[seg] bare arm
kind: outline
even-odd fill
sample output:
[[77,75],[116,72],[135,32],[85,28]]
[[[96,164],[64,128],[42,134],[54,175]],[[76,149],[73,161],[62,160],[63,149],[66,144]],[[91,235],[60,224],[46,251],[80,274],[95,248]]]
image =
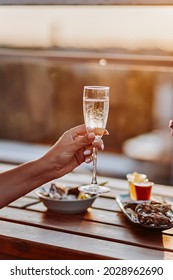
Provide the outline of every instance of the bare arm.
[[32,161],[21,165],[15,168],[0,174],[0,208],[6,205],[29,192],[39,186],[46,182],[50,181],[53,178],[51,170],[48,170],[46,163],[47,162],[41,159],[37,159],[39,160]]
[[[85,161],[90,163],[92,160],[92,143],[96,137],[94,133],[87,134],[86,130],[84,125],[80,125],[65,132],[52,148],[42,157],[39,159],[25,163],[11,170],[4,172],[0,174],[0,208],[6,205],[36,188],[45,183],[56,178],[58,178],[73,170],[76,167]],[[99,142],[101,143],[97,143],[98,149],[101,149],[101,146],[103,146],[103,142]]]

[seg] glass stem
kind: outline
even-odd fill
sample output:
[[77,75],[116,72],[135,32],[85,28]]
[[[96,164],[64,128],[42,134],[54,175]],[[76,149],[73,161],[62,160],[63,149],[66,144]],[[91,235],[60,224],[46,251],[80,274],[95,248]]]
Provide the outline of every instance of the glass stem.
[[93,184],[97,185],[97,179],[96,175],[97,167],[97,150],[94,146],[93,148],[93,155],[92,153],[93,159],[93,167],[92,180],[91,184]]

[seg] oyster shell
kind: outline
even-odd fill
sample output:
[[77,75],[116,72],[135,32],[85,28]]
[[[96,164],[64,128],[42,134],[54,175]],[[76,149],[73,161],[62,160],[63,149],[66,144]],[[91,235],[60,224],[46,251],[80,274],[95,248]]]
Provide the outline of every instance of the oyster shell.
[[53,200],[80,200],[90,198],[94,195],[92,195],[83,193],[78,190],[78,186],[76,187],[71,187],[63,186],[57,183],[51,183],[51,184],[48,190],[47,191],[43,188],[42,190],[44,191],[41,192],[43,196],[51,198]]
[[139,203],[135,205],[135,203],[126,203],[125,202],[124,207],[126,210],[127,214],[131,216],[132,220],[136,221],[137,219],[139,223],[140,223],[147,226],[158,226],[156,227],[168,226],[173,225],[173,214],[172,205],[170,204],[160,202],[152,200],[152,201],[145,203]]

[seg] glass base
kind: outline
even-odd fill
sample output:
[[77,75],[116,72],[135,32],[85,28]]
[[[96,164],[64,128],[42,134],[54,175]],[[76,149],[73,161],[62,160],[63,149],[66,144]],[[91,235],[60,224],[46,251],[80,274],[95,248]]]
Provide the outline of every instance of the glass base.
[[87,185],[81,186],[77,189],[79,189],[79,191],[86,193],[93,194],[97,194],[106,193],[110,191],[110,188],[103,186],[96,185],[94,184],[90,184],[92,185]]

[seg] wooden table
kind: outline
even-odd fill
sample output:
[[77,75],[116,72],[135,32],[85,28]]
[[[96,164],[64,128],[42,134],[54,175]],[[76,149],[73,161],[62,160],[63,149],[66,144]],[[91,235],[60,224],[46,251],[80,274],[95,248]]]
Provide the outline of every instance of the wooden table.
[[[124,215],[120,210],[115,200],[116,195],[122,193],[127,193],[128,189],[127,181],[123,180],[99,177],[99,182],[109,181],[107,185],[111,187],[111,192],[97,198],[91,208],[85,214],[71,215],[67,215],[59,214],[48,211],[44,205],[40,202],[34,191],[12,203],[7,207],[0,210],[0,259],[6,259],[81,259],[121,259],[125,260],[136,259],[143,259],[166,260],[173,259],[173,228],[162,231],[151,230],[132,224]],[[70,184],[74,185],[89,182],[90,176],[73,172],[65,176],[58,181],[64,184]],[[173,187],[160,185],[155,185],[153,189],[153,195],[165,196],[173,201]]]

